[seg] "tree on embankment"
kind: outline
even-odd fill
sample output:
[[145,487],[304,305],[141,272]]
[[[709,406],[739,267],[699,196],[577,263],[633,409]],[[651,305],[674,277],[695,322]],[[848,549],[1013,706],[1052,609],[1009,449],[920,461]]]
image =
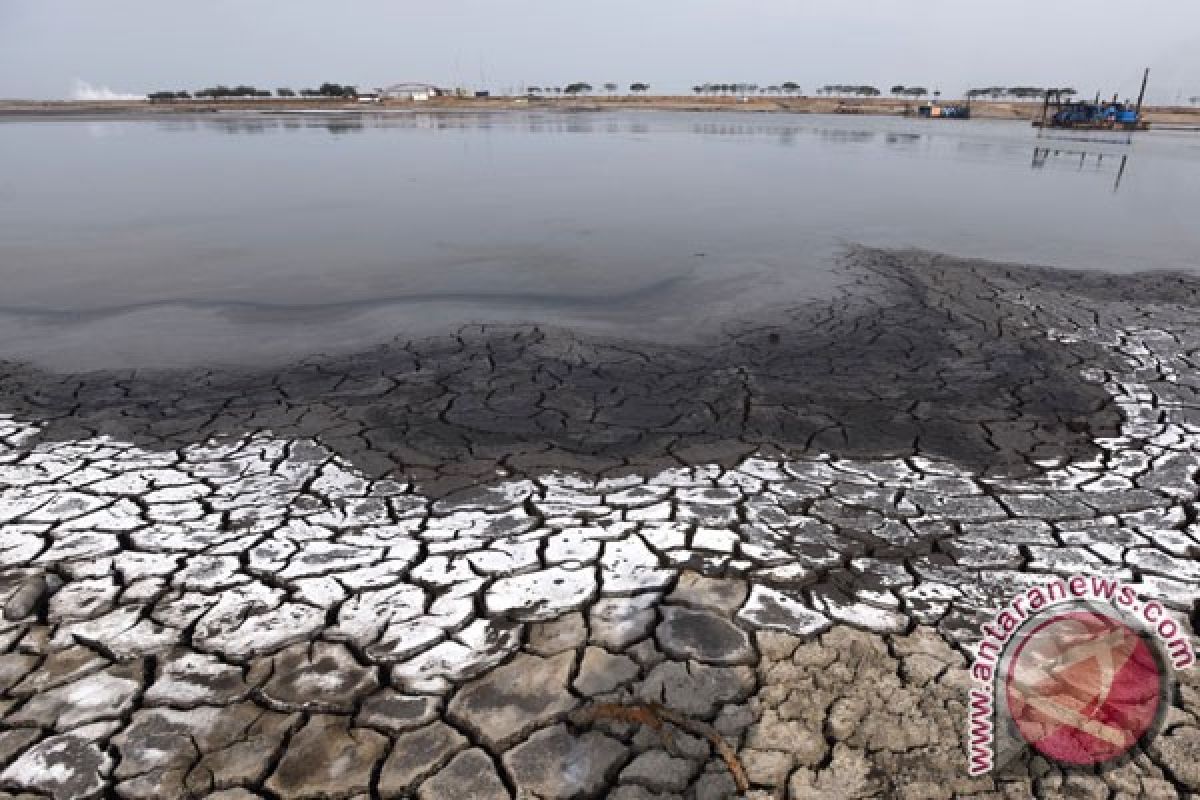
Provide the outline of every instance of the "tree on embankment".
[[880,90],[874,86],[864,85],[833,84],[824,86],[819,92],[830,95],[835,94],[840,96],[849,95],[868,97],[875,97],[881,94]]
[[186,91],[158,91],[147,94],[147,99],[154,102],[162,102],[178,100],[184,100],[191,99],[191,95]]

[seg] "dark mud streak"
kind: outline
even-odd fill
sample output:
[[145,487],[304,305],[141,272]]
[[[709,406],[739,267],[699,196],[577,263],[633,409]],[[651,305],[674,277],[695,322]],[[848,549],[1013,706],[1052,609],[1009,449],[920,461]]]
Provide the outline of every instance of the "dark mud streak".
[[[1102,387],[1079,380],[1080,367],[1105,365],[1107,357],[1098,347],[1051,342],[1031,311],[1007,301],[975,273],[985,269],[993,280],[1017,270],[910,252],[859,249],[846,257],[854,282],[841,298],[734,325],[709,341],[681,347],[597,338],[536,326],[469,326],[449,336],[385,345],[353,356],[313,359],[274,371],[203,370],[55,375],[20,365],[3,366],[0,409],[44,424],[43,440],[66,441],[100,433],[162,450],[265,429],[290,438],[315,437],[371,475],[407,475],[428,480],[447,468],[477,476],[496,467],[574,468],[593,473],[621,469],[651,470],[697,457],[726,464],[756,448],[862,457],[921,455],[946,458],[985,474],[1028,474],[1030,458],[1068,460],[1093,456],[1092,437],[1114,434],[1120,418]],[[1045,270],[1027,271],[1037,281],[1064,281],[1107,296],[1159,283],[1148,279],[1065,275]],[[1195,280],[1178,277],[1187,297],[1195,298]]]
[[258,322],[292,318],[327,319],[346,317],[377,309],[395,306],[434,303],[490,304],[499,306],[561,308],[602,308],[635,304],[660,295],[667,295],[684,281],[682,277],[671,277],[629,291],[588,295],[528,292],[449,292],[411,293],[350,302],[296,304],[274,303],[227,299],[207,300],[176,299],[78,309],[25,306],[0,306],[0,315],[9,315],[42,323],[77,323],[155,309],[181,309],[219,312],[231,319],[246,322]]

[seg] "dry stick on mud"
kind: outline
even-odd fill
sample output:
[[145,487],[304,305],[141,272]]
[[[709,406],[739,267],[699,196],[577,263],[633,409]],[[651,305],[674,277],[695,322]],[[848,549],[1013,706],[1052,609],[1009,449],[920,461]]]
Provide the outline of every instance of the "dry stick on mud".
[[743,794],[749,790],[749,781],[734,750],[713,726],[689,718],[657,703],[633,703],[627,704],[605,703],[582,709],[571,715],[572,722],[580,726],[602,719],[645,725],[656,731],[665,742],[669,742],[669,733],[664,726],[666,722],[686,732],[705,738],[715,749],[726,765],[733,778],[739,794]]

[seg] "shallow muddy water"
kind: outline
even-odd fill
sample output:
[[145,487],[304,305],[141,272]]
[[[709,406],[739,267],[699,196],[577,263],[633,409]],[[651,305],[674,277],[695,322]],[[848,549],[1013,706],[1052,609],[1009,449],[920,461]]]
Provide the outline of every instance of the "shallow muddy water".
[[0,121],[0,356],[64,370],[277,362],[320,352],[350,351],[406,333],[435,332],[466,320],[564,323],[609,333],[685,340],[717,321],[828,294],[837,284],[837,255],[849,244],[920,248],[979,258],[1118,271],[1195,268],[1200,250],[1200,138],[1183,134],[1041,138],[1025,124],[982,121],[968,123],[797,115],[533,112],[497,114],[292,115]]

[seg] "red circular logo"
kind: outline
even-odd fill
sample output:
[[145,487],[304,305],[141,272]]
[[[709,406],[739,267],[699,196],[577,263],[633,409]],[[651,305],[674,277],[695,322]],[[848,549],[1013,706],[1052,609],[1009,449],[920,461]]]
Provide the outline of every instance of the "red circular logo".
[[1159,712],[1167,674],[1142,636],[1122,622],[1094,610],[1079,610],[1058,614],[1036,625],[1019,643],[1008,666],[1005,690],[1010,714],[1024,739],[1038,752],[1051,759],[1071,765],[1093,765],[1119,757],[1131,749],[1150,730]]

